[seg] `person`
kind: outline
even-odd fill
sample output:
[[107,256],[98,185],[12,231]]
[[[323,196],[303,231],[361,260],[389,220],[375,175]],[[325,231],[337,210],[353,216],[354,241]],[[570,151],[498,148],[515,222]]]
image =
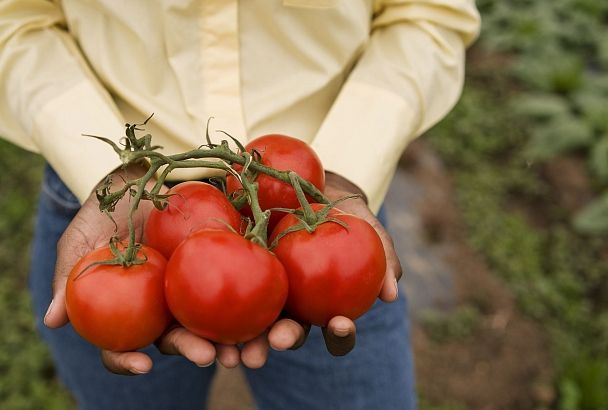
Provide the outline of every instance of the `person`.
[[[5,0],[0,3],[0,135],[26,149],[41,153],[48,163],[41,192],[32,261],[30,284],[40,332],[49,346],[61,378],[83,409],[203,408],[216,361],[229,368],[243,363],[257,404],[261,409],[411,409],[416,407],[404,298],[398,296],[397,280],[402,272],[390,237],[376,218],[399,158],[407,143],[441,119],[457,101],[463,85],[464,50],[479,34],[479,15],[472,0],[268,0],[84,1]],[[358,192],[365,197],[344,203],[345,210],[368,219],[381,235],[387,256],[387,271],[379,300],[369,312],[357,321],[357,348],[340,359],[326,353],[344,354],[354,347],[355,323],[343,317],[335,317],[322,332],[314,328],[306,340],[305,327],[289,319],[278,320],[267,333],[241,346],[217,346],[179,327],[169,330],[154,346],[139,352],[100,352],[107,371],[99,363],[97,350],[78,337],[69,326],[64,302],[66,275],[81,255],[106,243],[115,226],[97,211],[94,187],[109,172],[125,178],[143,172],[135,167],[121,170],[115,153],[99,141],[83,138],[82,133],[102,135],[119,142],[125,121],[136,122],[154,113],[147,129],[166,153],[181,152],[201,144],[205,121],[213,115],[215,128],[228,131],[242,140],[275,131],[295,136],[311,144],[328,170],[326,194],[331,198]],[[208,175],[196,170],[175,170],[173,180],[201,179]],[[150,207],[149,203],[138,210],[139,235]],[[120,226],[125,210],[124,200],[117,208],[116,217]],[[129,379],[111,373],[141,375]]]

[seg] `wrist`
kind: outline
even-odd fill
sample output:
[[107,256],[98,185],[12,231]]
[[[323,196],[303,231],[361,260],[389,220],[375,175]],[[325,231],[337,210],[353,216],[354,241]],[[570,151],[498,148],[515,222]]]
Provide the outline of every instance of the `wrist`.
[[[136,163],[134,164],[130,164],[126,166],[119,166],[108,173],[106,177],[97,183],[84,203],[92,202],[98,205],[97,190],[106,180],[109,175],[112,181],[108,187],[111,191],[119,190],[124,187],[126,181],[137,179],[143,176],[147,171],[146,164],[140,163]],[[152,178],[146,186],[152,188],[156,178]]]
[[122,166],[115,169],[110,173],[113,177],[113,185],[124,185],[124,181],[135,179],[142,177],[147,171],[147,162],[146,164],[140,162],[136,163],[130,164],[125,167]]
[[356,184],[344,177],[338,174],[334,173],[330,171],[325,171],[325,175],[326,193],[333,197],[332,193],[340,194],[340,196],[345,196],[355,194],[360,195],[362,200],[367,204],[368,202],[367,197],[363,190],[359,188]]

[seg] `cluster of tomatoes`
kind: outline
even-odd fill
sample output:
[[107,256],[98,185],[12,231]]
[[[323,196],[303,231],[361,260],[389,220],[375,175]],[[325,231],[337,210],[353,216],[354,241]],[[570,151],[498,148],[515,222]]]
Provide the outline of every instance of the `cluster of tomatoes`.
[[[94,262],[113,259],[110,247],[98,249],[82,258],[73,269],[67,282],[66,305],[71,323],[79,334],[95,345],[112,351],[132,351],[152,343],[175,321],[196,335],[217,343],[234,344],[245,342],[263,333],[283,312],[299,322],[323,326],[334,316],[340,315],[355,319],[369,309],[380,291],[386,266],[382,243],[372,226],[362,219],[342,212],[335,208],[326,213],[328,221],[317,225],[313,231],[292,229],[301,222],[296,215],[272,211],[269,227],[270,243],[277,243],[271,250],[242,236],[243,219],[252,215],[249,206],[237,211],[224,193],[210,184],[192,181],[178,184],[169,191],[168,204],[164,210],[153,209],[145,225],[144,243],[138,250],[138,257],[146,262],[128,267]],[[320,160],[308,145],[295,138],[273,134],[254,139],[245,148],[260,155],[262,164],[278,170],[292,170],[323,191],[325,174]],[[256,176],[261,209],[284,208],[297,209],[300,205],[293,186],[262,173]],[[243,190],[238,179],[228,175],[226,187],[227,195],[233,196]],[[326,205],[312,204],[314,210],[320,212]]]

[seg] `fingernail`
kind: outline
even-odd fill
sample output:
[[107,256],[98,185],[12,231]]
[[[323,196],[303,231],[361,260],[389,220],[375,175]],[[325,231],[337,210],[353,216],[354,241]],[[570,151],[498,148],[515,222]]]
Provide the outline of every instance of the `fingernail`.
[[349,335],[350,333],[349,329],[347,328],[337,328],[333,330],[333,334],[336,336],[341,337],[345,337]]
[[49,315],[53,307],[54,301],[54,299],[52,299],[52,300],[48,307],[43,320],[44,324],[46,325],[47,318]]
[[135,368],[130,368],[129,371],[134,374],[139,374],[139,375],[148,373],[148,370],[143,370]]
[[213,360],[206,364],[202,364],[196,363],[197,366],[202,368],[206,368],[209,367],[215,363],[218,360],[214,359]]
[[395,300],[397,300],[399,294],[399,290],[398,283],[396,279],[394,279],[395,293],[394,301]]

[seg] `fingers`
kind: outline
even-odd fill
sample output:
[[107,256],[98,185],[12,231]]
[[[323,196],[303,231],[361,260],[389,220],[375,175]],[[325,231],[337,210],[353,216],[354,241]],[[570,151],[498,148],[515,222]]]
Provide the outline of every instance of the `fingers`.
[[346,202],[340,205],[344,211],[358,216],[364,219],[371,224],[378,234],[382,242],[386,260],[386,267],[385,276],[379,298],[385,302],[394,302],[398,297],[398,289],[397,282],[402,275],[402,268],[392,239],[383,226],[369,209],[364,201],[360,200],[356,200],[351,202]]
[[64,287],[56,292],[55,292],[52,300],[47,309],[44,319],[44,323],[47,327],[52,328],[58,328],[64,326],[68,322],[68,318],[66,309],[65,304],[65,291]]
[[382,301],[388,303],[396,301],[398,297],[398,284],[396,279],[392,273],[386,272],[384,280],[379,297]]
[[267,359],[269,347],[268,335],[267,331],[261,335],[246,343],[241,350],[241,361],[246,367],[254,369],[261,368],[265,363]]
[[274,324],[269,332],[268,339],[270,345],[274,350],[281,351],[289,349],[297,349],[303,345],[307,337],[310,330],[310,325],[303,326],[291,319],[281,319]]
[[140,352],[114,352],[105,350],[101,350],[101,356],[102,362],[109,371],[116,374],[127,375],[139,375],[147,373],[152,369],[153,363],[149,356]]
[[356,328],[354,322],[347,318],[342,316],[337,316],[332,318],[326,327],[321,329],[322,331],[327,350],[334,356],[343,356],[350,352],[354,348],[356,340]]
[[224,367],[229,368],[234,368],[238,366],[241,360],[241,354],[237,346],[233,345],[227,345],[218,344],[216,347],[217,355],[217,359]]
[[379,297],[383,302],[394,302],[398,297],[398,288],[397,281],[402,277],[402,268],[392,239],[381,224],[374,218],[372,225],[378,234],[382,242],[386,259],[386,271]]
[[208,341],[197,336],[182,327],[175,327],[159,338],[157,343],[157,347],[161,353],[172,355],[182,355],[200,367],[207,367],[211,365],[215,362],[216,350],[213,344]]
[[384,247],[387,265],[384,280],[379,297],[383,302],[394,302],[398,297],[398,286],[397,281],[402,277],[402,267],[390,236],[389,237],[385,230],[380,236]]

